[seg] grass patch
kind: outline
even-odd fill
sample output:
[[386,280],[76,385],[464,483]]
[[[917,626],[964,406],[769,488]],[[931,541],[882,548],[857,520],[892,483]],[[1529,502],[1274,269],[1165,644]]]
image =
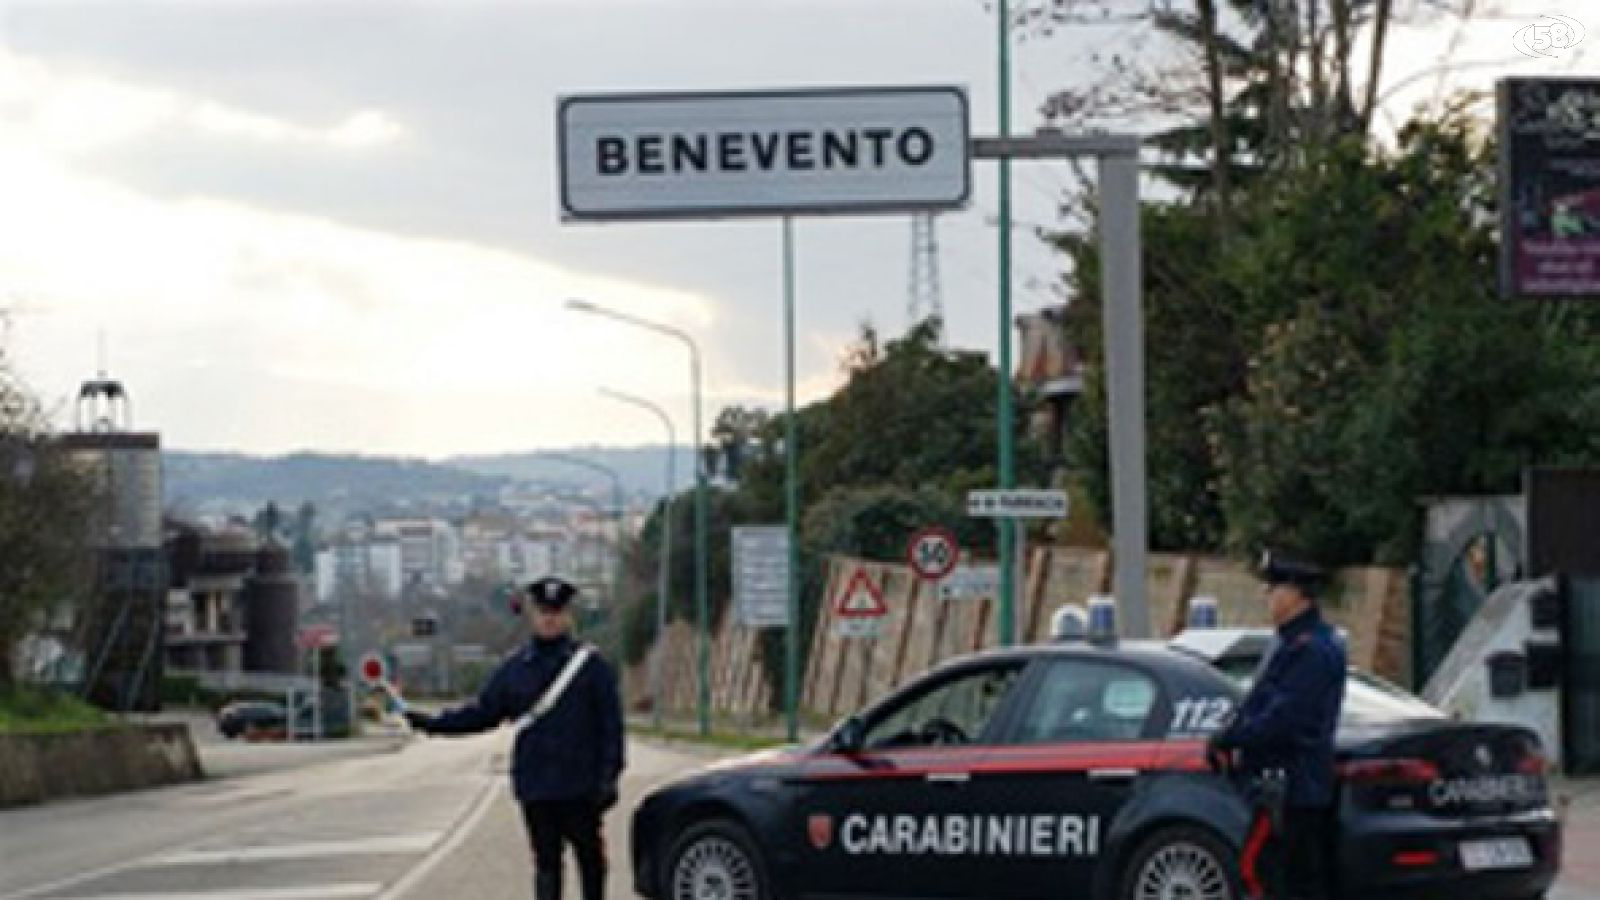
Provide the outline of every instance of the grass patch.
[[0,734],[19,734],[62,733],[93,729],[113,724],[113,720],[102,711],[71,694],[28,686],[0,689]]

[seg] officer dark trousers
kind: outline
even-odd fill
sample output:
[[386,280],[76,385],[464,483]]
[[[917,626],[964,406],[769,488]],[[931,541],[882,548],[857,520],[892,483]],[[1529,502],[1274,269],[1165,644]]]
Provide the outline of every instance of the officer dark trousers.
[[1284,813],[1284,831],[1281,842],[1281,890],[1275,895],[1291,900],[1325,900],[1333,895],[1331,883],[1334,869],[1331,864],[1333,811],[1326,809],[1288,808]]
[[607,867],[601,825],[602,811],[593,798],[577,798],[572,800],[522,804],[523,815],[533,848],[535,863],[535,900],[560,900],[562,893],[562,870],[563,844],[571,844],[579,866],[582,900],[604,900]]
[[[1332,885],[1334,871],[1331,863],[1333,814],[1331,810],[1290,808],[1283,810],[1277,827],[1269,825],[1270,813],[1259,809],[1244,856],[1251,873],[1246,875],[1248,893],[1271,900],[1327,900],[1335,895]],[[1251,883],[1252,875],[1259,876],[1260,894]]]

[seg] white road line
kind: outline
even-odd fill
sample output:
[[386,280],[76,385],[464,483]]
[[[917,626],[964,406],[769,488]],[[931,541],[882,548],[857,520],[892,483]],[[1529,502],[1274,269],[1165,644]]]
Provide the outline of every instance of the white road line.
[[428,850],[439,840],[443,831],[417,833],[294,844],[187,850],[140,861],[140,867],[219,864],[274,860],[317,858],[346,855],[419,853]]
[[388,888],[378,900],[401,900],[458,848],[476,829],[490,809],[500,789],[498,780],[485,779],[474,806],[452,827],[448,838],[436,847],[415,867]]
[[99,894],[83,898],[60,898],[60,900],[357,900],[373,896],[382,890],[382,883],[336,883],[289,888],[243,888],[220,891],[189,892],[165,891],[158,894],[140,893]]

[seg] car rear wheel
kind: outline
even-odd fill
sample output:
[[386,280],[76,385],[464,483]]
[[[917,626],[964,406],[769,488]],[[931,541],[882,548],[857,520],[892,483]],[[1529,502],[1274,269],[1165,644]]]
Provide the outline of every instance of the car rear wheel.
[[764,862],[747,832],[737,824],[722,818],[699,823],[688,829],[675,841],[667,859],[663,896],[668,900],[771,900]]
[[1242,896],[1226,845],[1207,830],[1190,826],[1181,826],[1159,830],[1141,843],[1130,858],[1122,873],[1117,897],[1121,900],[1238,900]]

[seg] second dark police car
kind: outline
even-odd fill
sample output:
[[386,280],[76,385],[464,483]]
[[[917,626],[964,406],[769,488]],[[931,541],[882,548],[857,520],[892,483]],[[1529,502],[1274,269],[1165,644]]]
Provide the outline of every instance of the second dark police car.
[[[845,722],[813,746],[758,754],[712,766],[657,789],[639,806],[632,823],[635,888],[643,896],[676,900],[767,900],[771,898],[1093,898],[1233,900],[1244,896],[1242,872],[1255,864],[1244,852],[1252,811],[1237,784],[1207,768],[1203,740],[1224,724],[1242,695],[1236,683],[1195,653],[1157,643],[1041,645],[984,652],[944,664]],[[1398,714],[1388,723],[1366,718],[1341,739],[1341,893],[1345,896],[1438,896],[1441,889],[1469,890],[1475,899],[1536,897],[1551,885],[1559,862],[1559,829],[1546,792],[1543,758],[1533,733],[1514,727],[1462,725],[1447,720]]]

